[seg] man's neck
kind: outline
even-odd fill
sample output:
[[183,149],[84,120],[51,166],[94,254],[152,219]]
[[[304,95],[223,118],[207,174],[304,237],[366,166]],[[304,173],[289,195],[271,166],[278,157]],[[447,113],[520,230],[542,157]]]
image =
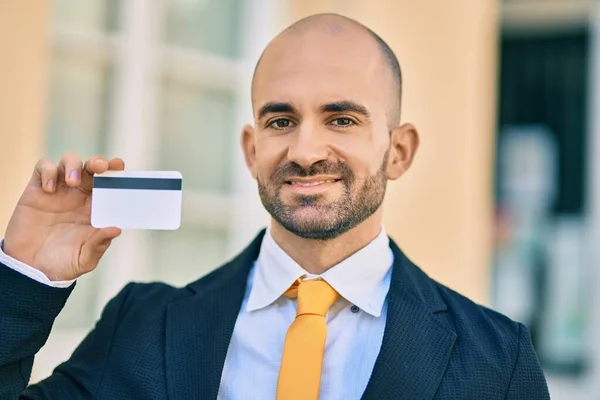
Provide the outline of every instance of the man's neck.
[[300,237],[283,228],[280,224],[273,220],[271,224],[271,232],[274,240],[286,253],[304,269],[309,273],[319,275],[331,268],[352,255],[364,247],[376,238],[381,231],[381,219],[380,210],[362,223],[349,231],[333,239],[326,240],[308,239]]

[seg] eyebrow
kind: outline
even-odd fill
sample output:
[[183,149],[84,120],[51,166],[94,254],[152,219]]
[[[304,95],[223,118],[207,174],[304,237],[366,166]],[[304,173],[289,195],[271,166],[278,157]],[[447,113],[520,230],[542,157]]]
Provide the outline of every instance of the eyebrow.
[[296,109],[289,103],[281,102],[268,102],[261,107],[258,112],[258,119],[262,119],[265,115],[273,113],[280,113],[284,112],[291,113],[296,113]]
[[[320,108],[321,112],[331,113],[348,112],[353,112],[361,115],[368,119],[370,118],[370,114],[367,108],[355,102],[347,100],[343,100],[324,104]],[[258,120],[269,114],[276,113],[297,113],[296,109],[292,104],[284,102],[268,102],[261,107],[258,112]]]
[[321,112],[327,112],[331,113],[342,112],[353,112],[361,115],[368,119],[370,118],[370,114],[367,108],[355,102],[347,100],[344,100],[336,102],[330,103],[325,104],[320,107]]

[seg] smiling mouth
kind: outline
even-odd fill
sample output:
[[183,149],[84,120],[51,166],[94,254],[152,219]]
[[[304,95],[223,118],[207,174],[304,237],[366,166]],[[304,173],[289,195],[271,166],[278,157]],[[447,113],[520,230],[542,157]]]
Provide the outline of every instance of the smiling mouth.
[[334,183],[339,181],[342,179],[327,179],[325,180],[313,180],[309,181],[303,180],[286,180],[285,183],[289,185],[304,187],[312,187],[329,183]]

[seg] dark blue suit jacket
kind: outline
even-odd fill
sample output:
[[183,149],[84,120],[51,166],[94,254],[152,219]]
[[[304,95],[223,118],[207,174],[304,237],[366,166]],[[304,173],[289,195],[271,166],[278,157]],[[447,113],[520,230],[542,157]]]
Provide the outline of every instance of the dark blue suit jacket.
[[[45,343],[54,321],[72,289],[48,288],[0,264],[0,399],[115,399],[216,399],[228,346],[245,291],[247,276],[259,252],[263,231],[239,256],[207,276],[183,288],[176,288],[160,283],[127,285],[106,307],[96,326],[78,347],[70,359],[56,368],[52,376],[37,384],[28,386],[34,355]],[[493,311],[480,306],[434,281],[408,260],[392,241],[391,245],[395,258],[388,300],[388,314],[382,346],[363,399],[392,400],[470,399],[477,400],[508,399],[537,400],[549,399],[546,383],[526,328]]]

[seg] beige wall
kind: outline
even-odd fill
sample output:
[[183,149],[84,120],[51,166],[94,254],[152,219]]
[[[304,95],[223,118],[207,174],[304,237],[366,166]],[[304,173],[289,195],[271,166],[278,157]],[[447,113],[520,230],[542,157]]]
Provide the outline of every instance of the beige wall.
[[390,185],[386,203],[385,224],[388,231],[410,257],[432,276],[477,301],[488,303],[491,242],[493,136],[495,123],[496,71],[499,6],[497,0],[436,0],[426,1],[404,0],[375,1],[349,0],[290,0],[290,21],[318,12],[336,12],[354,18],[372,28],[386,40],[398,55],[404,75],[403,121],[415,123],[421,134],[421,147],[412,170],[399,181]]
[[2,174],[2,189],[0,197],[0,237],[4,233],[6,225],[16,202],[31,174],[32,168],[41,151],[44,126],[44,104],[48,59],[47,45],[48,0],[17,0],[0,2],[0,167]]

